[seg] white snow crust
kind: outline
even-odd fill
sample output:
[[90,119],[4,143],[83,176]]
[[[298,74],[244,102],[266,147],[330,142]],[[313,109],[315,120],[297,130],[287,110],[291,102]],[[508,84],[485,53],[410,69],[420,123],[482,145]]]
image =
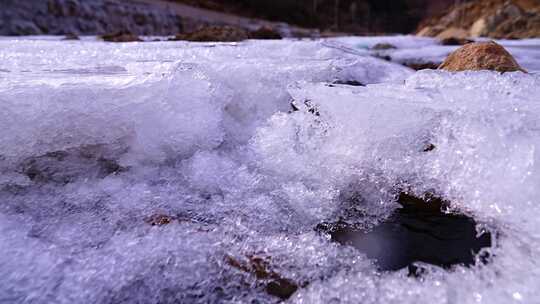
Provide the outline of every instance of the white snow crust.
[[[345,38],[319,41],[252,41],[224,44],[173,42],[151,42],[116,44],[87,40],[71,42],[54,39],[0,38],[0,303],[275,303],[280,299],[267,294],[255,276],[226,262],[232,257],[240,261],[254,255],[269,258],[272,271],[301,284],[289,303],[540,303],[540,86],[538,41],[509,42],[519,62],[534,73],[413,71],[398,64],[374,58],[366,48],[380,42],[394,43],[403,56],[441,56],[450,49],[435,44],[432,40],[406,37]],[[397,208],[396,191],[405,186],[419,196],[431,192],[451,202],[453,209],[476,218],[482,228],[496,236],[489,263],[446,270],[429,265],[421,279],[408,277],[406,271],[379,272],[373,262],[352,248],[332,243],[313,229],[319,223],[337,221],[342,203],[353,196],[367,217],[358,220],[369,226],[383,220]],[[171,215],[176,219],[168,225],[150,226],[145,220],[155,214]],[[436,146],[433,151],[423,152],[426,143]],[[354,81],[367,86],[336,84]]]

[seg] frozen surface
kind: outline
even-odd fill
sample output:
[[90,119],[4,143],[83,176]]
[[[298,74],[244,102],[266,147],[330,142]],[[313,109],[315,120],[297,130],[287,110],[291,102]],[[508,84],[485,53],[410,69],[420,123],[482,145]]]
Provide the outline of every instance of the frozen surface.
[[[442,50],[430,40],[407,37],[381,37],[320,41],[247,42],[236,44],[195,44],[176,42],[110,44],[94,41],[67,42],[56,39],[0,39],[0,303],[138,303],[279,302],[264,289],[267,278],[284,277],[300,287],[288,301],[298,303],[540,303],[540,153],[540,78],[537,74],[477,72],[451,74],[438,71],[416,71],[369,56],[370,52],[357,46],[387,41],[402,49],[427,48]],[[345,201],[354,201],[365,216],[356,220],[369,226],[385,219],[397,208],[396,193],[402,187],[421,195],[428,191],[451,201],[454,209],[472,216],[496,236],[490,263],[469,268],[458,266],[449,271],[427,265],[421,279],[407,277],[406,271],[380,273],[369,259],[349,247],[336,245],[313,230],[319,222],[337,220]],[[513,48],[522,49],[528,68],[540,65],[535,41],[511,42]],[[248,268],[254,257],[265,260],[267,277],[258,277]],[[168,215],[172,222],[163,226],[149,224],[156,215]],[[368,86],[329,85],[336,82],[357,82]],[[435,146],[434,151],[424,152],[427,143]]]
[[[368,53],[377,54],[390,57],[392,61],[402,63],[433,63],[438,64],[442,63],[449,53],[457,49],[460,46],[446,46],[440,45],[436,39],[423,37],[409,36],[389,36],[385,37],[345,37],[335,38],[331,40]],[[536,73],[540,73],[540,39],[526,39],[522,40],[496,40],[496,42],[504,46],[514,56],[521,66],[530,72]],[[371,51],[367,50],[378,43],[389,43],[395,46],[396,49],[381,51]],[[479,38],[478,41],[486,40],[486,38]]]

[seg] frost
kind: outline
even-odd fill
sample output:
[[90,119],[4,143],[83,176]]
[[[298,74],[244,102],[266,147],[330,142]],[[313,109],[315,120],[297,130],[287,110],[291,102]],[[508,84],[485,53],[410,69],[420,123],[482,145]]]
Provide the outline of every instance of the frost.
[[[441,49],[430,40],[407,37],[353,38],[319,41],[251,41],[235,44],[209,44],[176,42],[109,44],[86,39],[79,43],[44,39],[0,39],[0,249],[0,301],[20,303],[141,303],[278,302],[282,299],[270,286],[287,286],[293,293],[289,301],[295,303],[419,303],[506,303],[518,299],[531,303],[540,300],[537,258],[540,254],[538,187],[540,183],[540,78],[536,74],[478,72],[454,73],[413,70],[369,56],[369,52],[358,47],[383,42],[395,43],[400,49],[432,47]],[[444,270],[430,265],[420,265],[424,272],[421,279],[408,277],[405,270],[381,273],[369,259],[351,247],[336,245],[314,229],[322,222],[337,221],[349,207],[361,213],[356,224],[372,226],[386,219],[397,208],[396,193],[405,188],[418,196],[431,192],[451,202],[451,208],[474,217],[498,238],[490,251],[490,263]],[[151,218],[168,219],[151,226]]]

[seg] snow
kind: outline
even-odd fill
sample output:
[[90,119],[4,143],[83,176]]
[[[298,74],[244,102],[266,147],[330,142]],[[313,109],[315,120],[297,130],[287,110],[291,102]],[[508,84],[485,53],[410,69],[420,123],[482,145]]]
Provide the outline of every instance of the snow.
[[[403,36],[316,40],[252,41],[222,44],[177,42],[103,43],[91,38],[73,42],[50,38],[0,38],[0,229],[0,302],[27,303],[139,303],[277,302],[256,277],[230,261],[248,262],[253,255],[269,260],[271,271],[301,286],[288,301],[295,303],[534,303],[539,301],[540,211],[539,198],[540,172],[540,75],[522,73],[413,71],[400,65],[371,57],[367,48],[379,42],[395,43],[397,59],[440,57],[451,48],[436,45],[431,39]],[[359,207],[366,216],[357,220],[368,226],[384,220],[398,207],[395,196],[398,187],[410,187],[418,196],[430,191],[450,201],[453,209],[471,216],[498,238],[490,249],[491,263],[445,270],[428,264],[421,279],[407,277],[407,271],[379,272],[373,262],[351,247],[337,245],[315,231],[317,223],[338,221],[341,203],[357,195]],[[533,71],[540,66],[537,41],[510,42],[520,64]],[[172,216],[172,224],[151,227],[147,219],[157,213]],[[354,80],[367,86],[331,84]],[[425,144],[434,144],[434,151],[423,152]]]

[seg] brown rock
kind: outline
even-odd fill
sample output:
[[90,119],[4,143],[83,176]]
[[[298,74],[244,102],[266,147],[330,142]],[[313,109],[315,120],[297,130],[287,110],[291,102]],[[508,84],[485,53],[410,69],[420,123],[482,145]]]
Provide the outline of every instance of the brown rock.
[[450,71],[483,70],[491,70],[501,72],[521,71],[526,72],[525,70],[521,68],[511,54],[498,44],[492,41],[493,42],[471,43],[466,45],[458,49],[449,55],[443,63],[439,67],[439,69]]
[[249,38],[247,31],[243,29],[237,27],[229,26],[208,26],[187,34],[180,34],[170,40],[183,40],[197,42],[236,42],[245,40]]
[[249,37],[253,39],[282,39],[281,35],[278,31],[271,27],[265,26],[263,26],[258,29],[254,31],[250,32]]

